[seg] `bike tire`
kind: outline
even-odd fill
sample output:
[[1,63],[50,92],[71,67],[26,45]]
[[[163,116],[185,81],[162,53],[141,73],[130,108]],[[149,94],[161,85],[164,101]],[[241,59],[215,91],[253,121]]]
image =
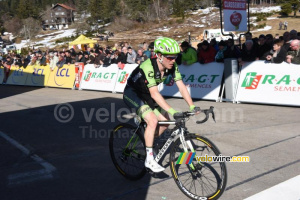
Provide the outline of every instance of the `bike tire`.
[[145,175],[146,171],[144,164],[146,156],[144,136],[141,133],[140,129],[129,124],[120,124],[116,126],[110,134],[109,143],[110,155],[114,165],[118,171],[126,178],[130,180],[137,180],[141,178]]
[[[170,167],[172,175],[177,185],[183,193],[187,196],[192,199],[199,199],[203,200],[208,199],[212,199],[214,200],[219,198],[225,190],[227,181],[227,171],[226,167],[225,162],[202,162],[200,165],[197,161],[195,156],[192,162],[195,167],[194,171],[188,164],[176,164],[180,154],[184,151],[179,137],[173,144],[171,149],[170,156]],[[217,156],[221,154],[218,148],[208,139],[202,136],[195,134],[189,134],[185,137],[185,141],[190,140],[195,150],[197,156],[205,156],[206,153],[209,156]],[[206,181],[209,183],[204,183]]]

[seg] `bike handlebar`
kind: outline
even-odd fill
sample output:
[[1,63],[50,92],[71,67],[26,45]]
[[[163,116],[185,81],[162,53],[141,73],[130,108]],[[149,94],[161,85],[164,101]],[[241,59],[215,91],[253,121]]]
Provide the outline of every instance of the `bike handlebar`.
[[[209,119],[209,115],[211,112],[213,120],[216,122],[215,119],[214,110],[213,112],[214,107],[212,106],[211,105],[209,109],[200,110],[202,111],[200,112],[205,114],[205,118],[203,120],[197,121],[195,122],[198,124],[200,124],[205,122]],[[182,119],[190,117],[188,116],[193,116],[197,113],[193,112],[181,112],[183,113],[178,113],[177,115],[177,112],[174,116],[174,119],[178,120],[182,120]]]

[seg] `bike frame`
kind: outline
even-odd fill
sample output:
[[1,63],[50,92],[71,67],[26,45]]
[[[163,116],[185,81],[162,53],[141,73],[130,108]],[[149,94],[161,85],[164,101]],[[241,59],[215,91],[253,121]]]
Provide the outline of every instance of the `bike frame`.
[[[159,127],[161,125],[177,125],[173,130],[170,137],[168,139],[158,153],[159,154],[155,157],[155,161],[158,162],[159,162],[170,146],[173,142],[175,142],[179,137],[183,146],[184,152],[188,152],[188,150],[189,148],[191,152],[195,152],[195,151],[192,144],[189,139],[186,141],[184,136],[187,131],[186,132],[185,124],[184,122],[180,122],[178,125],[178,122],[174,121],[159,121],[158,123]],[[134,134],[129,141],[125,149],[127,149],[132,141],[136,135],[137,134],[135,134],[138,129],[144,129],[145,125],[145,122],[141,122],[137,128]],[[134,149],[138,138],[137,137],[132,147]],[[194,169],[194,165],[193,164],[189,164],[189,166],[193,169]]]

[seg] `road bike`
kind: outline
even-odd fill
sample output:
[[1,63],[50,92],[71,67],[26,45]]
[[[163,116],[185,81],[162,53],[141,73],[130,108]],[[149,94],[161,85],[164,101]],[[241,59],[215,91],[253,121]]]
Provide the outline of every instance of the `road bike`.
[[[167,124],[176,126],[171,131],[169,135],[162,145],[158,146],[159,150],[155,158],[158,163],[171,145],[169,163],[171,172],[175,182],[181,191],[187,196],[192,199],[199,199],[203,200],[208,199],[217,199],[221,196],[225,189],[227,180],[227,172],[225,162],[203,162],[197,158],[201,156],[218,156],[221,154],[217,147],[209,139],[194,133],[190,133],[186,127],[186,122],[190,117],[196,114],[193,112],[183,112],[182,115],[175,120],[165,121],[159,121],[157,125],[163,125]],[[137,180],[143,177],[147,171],[144,165],[146,154],[144,136],[146,125],[146,121],[142,121],[135,126],[128,124],[120,124],[114,128],[110,135],[109,144],[111,158],[117,170],[126,178],[132,180]],[[215,118],[212,105],[210,108],[202,111],[205,115],[205,119],[195,122],[199,124],[206,122],[209,118],[209,113],[215,122]],[[182,157],[183,153],[193,153],[194,157],[182,164],[177,164]]]

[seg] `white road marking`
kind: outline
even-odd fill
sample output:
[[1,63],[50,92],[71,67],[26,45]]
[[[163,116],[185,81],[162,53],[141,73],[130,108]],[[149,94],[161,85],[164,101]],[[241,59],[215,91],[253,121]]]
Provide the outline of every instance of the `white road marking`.
[[35,162],[41,165],[44,169],[39,170],[35,170],[22,173],[19,173],[8,175],[8,185],[11,186],[15,185],[22,184],[39,180],[48,179],[52,179],[54,178],[54,174],[52,173],[56,171],[56,169],[54,166],[37,155],[35,154],[31,154],[30,150],[25,147],[21,144],[6,134],[0,131],[0,136],[2,137],[15,147],[19,149],[21,151],[26,155],[31,157]]
[[284,199],[293,200],[300,200],[300,175],[297,176],[281,183],[263,191],[245,199],[243,200],[280,200]]

